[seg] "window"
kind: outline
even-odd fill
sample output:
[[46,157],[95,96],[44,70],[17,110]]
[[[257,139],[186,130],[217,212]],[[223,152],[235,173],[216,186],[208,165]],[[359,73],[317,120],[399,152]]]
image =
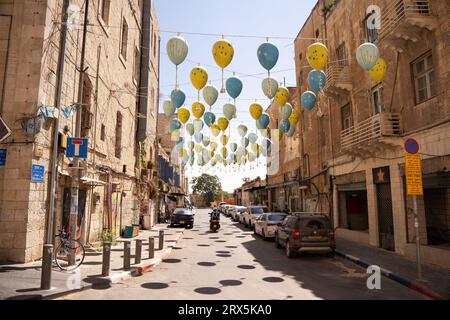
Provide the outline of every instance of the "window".
[[348,104],[341,108],[341,116],[342,126],[342,130],[344,130],[348,129],[353,126],[352,112],[351,108],[351,104]]
[[134,62],[134,79],[137,83],[138,82],[140,73],[140,53],[138,47],[135,47]]
[[128,33],[128,25],[125,19],[123,19],[122,28],[122,35],[121,40],[120,53],[122,57],[126,62],[127,59],[127,51]]
[[122,138],[122,116],[120,112],[117,112],[116,124],[115,141],[115,154],[116,158],[121,158]]
[[88,77],[85,77],[83,83],[83,95],[82,102],[81,125],[81,133],[82,137],[89,137],[89,131],[92,127],[93,118],[93,114],[91,111],[92,92],[93,88],[91,83]]
[[342,43],[336,50],[336,54],[339,66],[347,66],[348,64],[348,60],[346,50],[345,43]]
[[416,100],[417,104],[421,103],[437,95],[436,88],[435,76],[432,56],[431,52],[412,63],[415,90]]
[[101,133],[100,137],[101,141],[105,141],[106,135],[106,128],[104,124],[102,124],[101,127]]
[[372,89],[371,97],[373,110],[373,114],[375,115],[384,112],[384,103],[383,88],[381,85]]
[[369,25],[375,25],[376,19],[377,19],[375,14],[370,14],[364,19],[363,23],[363,27],[365,31],[365,36],[368,42],[374,43],[378,38],[378,29],[376,28],[369,28]]
[[111,0],[99,0],[99,7],[98,5],[99,11],[99,16],[107,26],[109,24],[110,6]]

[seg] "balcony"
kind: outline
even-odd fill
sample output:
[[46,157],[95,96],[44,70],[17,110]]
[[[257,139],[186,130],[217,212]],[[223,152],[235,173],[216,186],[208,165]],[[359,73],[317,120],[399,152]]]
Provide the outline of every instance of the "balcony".
[[337,95],[350,92],[352,88],[352,84],[350,74],[350,67],[347,65],[341,65],[333,64],[328,67],[326,71],[327,81],[325,86],[324,91],[329,94],[333,94]]
[[400,114],[394,113],[380,113],[361,122],[345,130],[341,131],[341,147],[343,152],[349,154],[365,158],[378,154],[382,151],[395,148],[397,145],[392,138],[399,137],[401,133]]
[[423,30],[434,31],[437,26],[437,19],[431,15],[429,4],[429,0],[393,0],[383,9],[381,19],[381,27],[378,39],[378,42],[385,47],[402,52],[409,41],[416,43],[424,40],[421,35]]

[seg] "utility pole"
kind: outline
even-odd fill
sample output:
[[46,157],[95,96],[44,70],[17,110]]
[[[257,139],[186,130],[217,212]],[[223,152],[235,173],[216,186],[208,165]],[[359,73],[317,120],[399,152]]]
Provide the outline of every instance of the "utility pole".
[[[78,94],[77,102],[78,106],[76,113],[75,132],[75,137],[81,138],[81,126],[82,110],[83,96],[85,69],[85,56],[86,44],[87,30],[89,7],[89,0],[85,0],[85,10],[83,28],[80,68]],[[71,201],[69,225],[71,245],[72,248],[77,247],[73,241],[77,239],[77,235],[78,206],[80,171],[80,161],[76,156],[73,161],[73,174],[71,184]],[[75,264],[75,250],[71,250],[69,257],[69,265]]]
[[[54,223],[55,201],[58,173],[58,159],[59,115],[55,120],[53,142],[51,178],[49,209],[47,220],[47,230],[46,243],[43,247],[43,252],[41,278],[41,289],[46,290],[51,289],[51,278],[52,266],[54,234]],[[68,10],[70,2],[69,0],[64,0],[62,11],[62,21],[61,30],[60,49],[58,61],[58,68],[57,72],[58,76],[56,87],[55,100],[55,106],[59,111],[61,108],[61,102],[64,67],[66,48],[67,32]]]

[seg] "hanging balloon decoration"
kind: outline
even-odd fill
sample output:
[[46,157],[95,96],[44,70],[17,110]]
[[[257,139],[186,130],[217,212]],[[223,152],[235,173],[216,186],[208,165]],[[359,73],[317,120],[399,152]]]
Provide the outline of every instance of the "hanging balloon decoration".
[[236,118],[236,106],[228,103],[223,106],[223,113],[228,120],[233,120],[231,119]]
[[202,143],[203,139],[203,134],[200,132],[198,132],[194,134],[194,138],[197,143]]
[[288,89],[284,87],[279,87],[279,88],[275,96],[275,100],[276,104],[280,107],[284,105],[288,102],[290,94],[289,93]]
[[196,119],[200,119],[203,115],[205,111],[205,107],[203,103],[197,101],[192,104],[192,110],[193,114]]
[[197,88],[198,94],[198,103],[200,99],[200,91],[206,84],[208,80],[208,73],[206,69],[200,66],[196,66],[198,67],[193,68],[190,75],[190,80],[196,90]]
[[258,120],[261,116],[263,112],[263,107],[261,104],[257,103],[254,103],[250,105],[249,110],[251,115],[254,120]]
[[292,113],[293,108],[291,104],[287,103],[285,105],[281,107],[280,112],[281,118],[284,120],[288,120]]
[[293,137],[295,133],[295,125],[290,125],[290,128],[289,131],[285,134],[289,137]]
[[171,134],[171,141],[176,142],[179,140],[181,134],[179,129],[172,131]]
[[179,88],[178,87],[178,66],[183,63],[186,58],[188,54],[189,49],[188,44],[185,39],[178,35],[173,37],[167,42],[166,49],[168,56],[171,61],[176,67],[176,74],[175,89]]
[[316,103],[317,99],[316,95],[314,92],[310,91],[307,91],[303,93],[301,97],[301,102],[305,109],[306,109],[309,111],[313,109]]
[[261,145],[262,145],[262,149],[263,148],[270,152],[271,150],[272,143],[271,142],[269,139],[264,139]]
[[210,138],[207,136],[203,136],[202,142],[205,147],[207,147],[210,143]]
[[270,122],[270,118],[268,114],[264,113],[263,113],[259,119],[258,118],[257,124],[259,124],[261,130],[262,129],[266,129],[268,126]]
[[356,52],[356,55],[357,61],[361,67],[365,69],[366,71],[370,71],[376,64],[378,62],[379,56],[379,50],[375,44],[367,42],[359,46]]
[[289,121],[291,125],[291,127],[295,127],[299,121],[300,119],[300,112],[295,109],[293,109],[291,114],[289,118]]
[[218,146],[217,142],[213,141],[211,142],[210,143],[210,147],[211,151],[215,151],[216,150]]
[[223,117],[219,117],[218,122],[217,124],[219,128],[221,131],[225,131],[228,128],[229,122],[227,118],[222,116]]
[[186,132],[187,132],[189,136],[193,136],[193,135],[195,131],[194,132],[194,127],[193,123],[189,123],[187,124],[186,125]]
[[242,137],[245,137],[247,133],[248,129],[247,126],[243,125],[239,125],[237,129],[238,130],[238,134]]
[[228,136],[224,134],[224,136],[223,134],[220,138],[222,145],[225,145],[223,146],[227,145],[228,141],[229,141],[229,137]]
[[178,118],[181,122],[182,124],[186,124],[190,117],[190,113],[188,109],[184,108],[180,108],[178,111]]
[[233,153],[236,152],[236,151],[238,147],[239,146],[235,143],[231,143],[230,145],[230,149]]
[[324,44],[320,43],[315,43],[311,45],[310,45],[307,50],[307,59],[309,63],[312,68],[318,70],[322,70],[326,67],[328,60],[328,50],[326,46]]
[[249,139],[250,138],[244,137],[241,139],[241,143],[244,148],[247,148],[250,142]]
[[171,100],[176,109],[180,108],[185,102],[186,98],[186,97],[185,93],[180,89],[178,87],[171,92]]
[[387,66],[386,62],[383,58],[379,58],[376,64],[370,71],[370,75],[372,79],[379,82],[383,80],[386,74],[387,68]]
[[177,130],[178,130],[182,127],[182,123],[177,119],[172,119],[170,123],[170,132]]
[[276,64],[278,60],[279,56],[279,51],[277,47],[273,44],[269,42],[268,43],[268,38],[267,42],[262,44],[258,47],[257,54],[258,59],[263,68],[267,70],[268,72],[268,76],[270,79],[270,71]]
[[291,125],[290,127],[290,123],[288,119],[284,119],[280,122],[279,129],[282,133],[285,133],[289,132]]
[[215,123],[216,117],[214,113],[208,111],[204,113],[203,119],[205,124],[209,127],[210,127]]
[[274,79],[269,77],[269,78],[264,79],[262,82],[262,90],[266,97],[270,98],[268,99],[273,99],[276,93],[278,92],[279,86],[278,82]]
[[307,79],[309,86],[315,93],[319,93],[325,86],[326,82],[326,73],[321,70],[312,70],[309,74]]
[[188,146],[189,150],[193,150],[195,146],[195,143],[193,141],[189,141],[188,144]]
[[209,86],[204,87],[203,92],[203,97],[206,103],[209,105],[211,111],[211,108],[216,102],[218,98],[219,93],[216,87],[212,85],[207,85]]
[[222,39],[218,41],[213,45],[212,52],[213,56],[216,63],[222,70],[222,84],[221,93],[225,93],[224,80],[224,70],[231,62],[234,56],[234,49],[231,43],[224,39]]
[[211,133],[212,133],[214,137],[218,137],[218,135],[219,135],[221,131],[220,127],[216,124],[213,124],[211,127]]
[[228,154],[228,151],[226,147],[222,147],[221,149],[221,153],[223,158],[226,158]]
[[204,124],[202,120],[198,119],[194,119],[193,121],[194,131],[196,133],[201,132],[204,126]]
[[243,84],[241,80],[238,78],[234,76],[227,79],[225,84],[228,95],[234,99],[236,99],[241,93],[243,88]]
[[258,138],[258,136],[254,133],[250,133],[248,136],[248,138],[251,144],[255,144],[257,142]]
[[176,109],[176,108],[172,102],[171,100],[167,100],[163,102],[163,109],[166,116],[170,117],[175,113]]

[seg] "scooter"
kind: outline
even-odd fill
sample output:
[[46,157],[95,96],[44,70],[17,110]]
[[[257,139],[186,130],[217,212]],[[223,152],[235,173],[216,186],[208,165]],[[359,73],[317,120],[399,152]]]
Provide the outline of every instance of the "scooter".
[[218,219],[211,219],[210,222],[210,231],[213,232],[217,232],[220,228],[220,220]]

